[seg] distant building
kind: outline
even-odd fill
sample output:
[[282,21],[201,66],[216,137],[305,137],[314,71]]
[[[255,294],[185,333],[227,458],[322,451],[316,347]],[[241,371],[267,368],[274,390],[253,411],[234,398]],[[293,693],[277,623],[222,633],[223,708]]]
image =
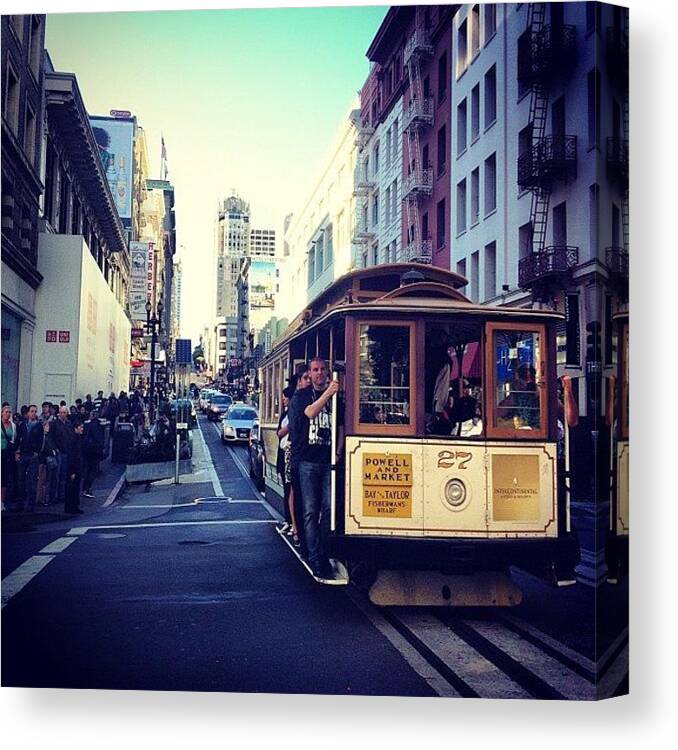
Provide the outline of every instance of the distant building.
[[172,327],[174,339],[181,337],[181,312],[182,290],[182,262],[179,260],[174,262],[173,267],[172,290]]

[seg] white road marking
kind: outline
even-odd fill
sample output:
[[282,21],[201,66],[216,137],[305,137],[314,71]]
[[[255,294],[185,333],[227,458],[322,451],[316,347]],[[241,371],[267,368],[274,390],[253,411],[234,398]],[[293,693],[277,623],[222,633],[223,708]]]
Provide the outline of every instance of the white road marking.
[[102,507],[108,507],[114,503],[118,496],[120,489],[125,482],[125,473],[123,473],[119,480],[109,494],[107,498]]
[[586,679],[577,674],[543,651],[506,628],[497,623],[474,620],[468,620],[463,623],[489,641],[514,660],[522,665],[565,697],[574,700],[594,700],[596,696],[595,686]]
[[383,616],[380,612],[355,591],[350,588],[346,590],[347,595],[369,620],[396,649],[410,666],[430,687],[438,696],[447,697],[460,697],[460,695],[454,688]]
[[629,647],[628,643],[612,664],[612,665],[599,682],[597,688],[597,697],[601,699],[612,696],[628,672],[629,670]]
[[596,673],[596,663],[584,656],[523,620],[510,614],[503,614],[503,619],[511,623],[521,630],[525,632],[570,660],[593,674]]
[[203,451],[203,460],[208,462],[208,470],[211,480],[215,496],[223,497],[224,495],[211,455],[204,438],[199,419],[197,423],[198,429],[198,433],[201,447]]
[[397,616],[415,635],[420,640],[482,698],[506,698],[519,699],[532,698],[531,694],[511,679],[499,668],[454,633],[432,614],[406,612]]
[[67,532],[67,536],[80,536],[84,535],[87,531],[89,527],[74,527]]
[[39,554],[55,554],[63,551],[75,541],[76,541],[78,537],[73,535],[59,538],[55,540],[40,550]]
[[18,593],[40,572],[54,559],[55,555],[34,555],[19,566],[2,580],[2,590],[1,594],[2,608]]

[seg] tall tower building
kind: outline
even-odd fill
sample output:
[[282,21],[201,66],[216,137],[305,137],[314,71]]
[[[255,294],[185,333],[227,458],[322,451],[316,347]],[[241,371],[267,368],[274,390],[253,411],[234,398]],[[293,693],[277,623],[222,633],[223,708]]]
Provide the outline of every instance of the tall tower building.
[[248,255],[250,238],[250,205],[235,194],[224,200],[218,211],[217,226],[216,255],[217,270],[216,317],[237,317],[238,302],[235,290],[242,259]]

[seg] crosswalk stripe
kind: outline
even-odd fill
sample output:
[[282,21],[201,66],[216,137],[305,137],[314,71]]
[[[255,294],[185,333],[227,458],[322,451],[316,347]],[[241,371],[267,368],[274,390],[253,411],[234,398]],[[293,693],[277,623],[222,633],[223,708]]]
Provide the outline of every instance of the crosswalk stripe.
[[486,698],[532,698],[531,694],[514,681],[500,669],[454,633],[431,614],[404,612],[397,616],[410,630],[421,641],[481,697]]
[[598,684],[597,693],[597,698],[606,698],[612,696],[628,673],[629,669],[629,646],[627,644],[601,679]]
[[502,651],[556,691],[566,698],[577,700],[595,700],[595,685],[566,667],[556,659],[550,656],[534,645],[497,623],[466,619],[463,623]]
[[1,604],[2,608],[34,578],[47,565],[54,559],[56,555],[39,554],[31,557],[6,576],[2,581]]

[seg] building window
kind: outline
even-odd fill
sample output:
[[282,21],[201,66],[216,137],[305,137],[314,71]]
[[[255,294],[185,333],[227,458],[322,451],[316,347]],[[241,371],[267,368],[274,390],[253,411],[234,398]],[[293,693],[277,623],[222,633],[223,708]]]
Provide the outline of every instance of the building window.
[[457,78],[461,76],[466,69],[467,65],[468,46],[467,31],[467,20],[464,20],[459,27],[457,34],[457,49],[456,72]]
[[529,124],[519,132],[518,141],[518,156],[521,157],[531,151],[532,145],[532,125]]
[[466,180],[464,179],[457,184],[457,205],[456,209],[457,217],[457,234],[460,234],[466,230]]
[[436,219],[437,239],[437,248],[439,249],[445,246],[445,231],[446,227],[445,214],[445,200],[444,198],[437,203]]
[[395,161],[397,154],[398,140],[399,136],[398,123],[398,118],[396,117],[393,122],[393,127],[392,125],[393,130],[392,149],[393,149],[392,156],[392,160]]
[[587,80],[588,88],[588,148],[598,147],[600,138],[600,75],[598,70],[594,68],[588,74]]
[[480,48],[480,14],[479,5],[475,4],[471,10],[471,60],[473,60],[478,53]]
[[579,294],[567,294],[565,298],[565,311],[566,319],[565,323],[566,331],[566,365],[580,366],[580,330],[579,307]]
[[471,174],[471,210],[470,223],[472,227],[479,222],[479,168],[475,168]]
[[611,234],[612,240],[611,245],[614,247],[621,247],[622,244],[621,239],[621,234],[620,230],[621,226],[620,215],[620,208],[614,203],[612,204],[611,221]]
[[391,151],[392,145],[392,128],[388,128],[386,135],[386,166],[390,168],[392,157]]
[[42,54],[42,24],[39,15],[32,15],[30,22],[29,62],[32,71],[37,82],[39,78],[40,66]]
[[315,261],[315,247],[316,246],[312,245],[308,255],[308,284],[309,288],[313,283],[314,281]]
[[496,153],[485,159],[484,170],[485,185],[484,196],[484,215],[486,216],[496,209]]
[[18,75],[14,71],[9,62],[6,67],[5,88],[3,99],[3,115],[13,133],[18,134],[19,113],[20,91],[20,87]]
[[564,201],[553,208],[553,245],[557,247],[563,247],[567,246],[567,219],[566,202]]
[[387,186],[385,194],[385,204],[384,208],[385,220],[385,225],[388,226],[391,221],[391,186]]
[[479,252],[477,251],[471,255],[471,288],[470,293],[472,301],[477,302],[479,301]]
[[439,59],[438,64],[438,105],[446,99],[447,85],[447,54],[445,51]]
[[496,121],[496,113],[497,109],[496,102],[496,65],[493,65],[485,75],[484,80],[484,89],[485,93],[484,100],[484,127],[487,128]]
[[471,98],[471,140],[472,144],[479,136],[480,132],[480,84],[478,84],[472,89]]
[[484,8],[484,44],[487,44],[496,32],[496,4],[487,4],[483,6]]
[[444,125],[438,130],[437,143],[437,165],[438,177],[445,173],[446,166],[446,145],[447,141],[446,136],[446,126]]
[[521,259],[529,255],[532,251],[532,222],[528,222],[519,228],[519,236],[518,240],[519,258]]
[[461,259],[463,260],[458,261],[456,267],[456,272],[460,275],[466,279],[466,259]]
[[377,226],[379,222],[379,193],[377,190],[374,194],[372,205],[372,225]]
[[69,206],[70,181],[65,173],[63,173],[61,181],[61,187],[59,221],[59,225],[58,229],[59,233],[67,233],[70,225]]
[[457,106],[457,156],[461,155],[467,148],[467,100],[465,99]]
[[373,153],[373,173],[376,177],[379,171],[379,143],[377,143],[374,148]]
[[[324,231],[325,239],[325,261],[326,267],[330,265],[333,261],[333,224],[328,224]],[[276,276],[279,276],[279,269],[276,269]]]
[[485,246],[484,251],[484,296],[485,300],[492,299],[496,293],[496,243],[492,242]]

